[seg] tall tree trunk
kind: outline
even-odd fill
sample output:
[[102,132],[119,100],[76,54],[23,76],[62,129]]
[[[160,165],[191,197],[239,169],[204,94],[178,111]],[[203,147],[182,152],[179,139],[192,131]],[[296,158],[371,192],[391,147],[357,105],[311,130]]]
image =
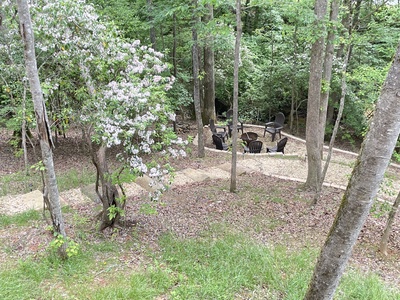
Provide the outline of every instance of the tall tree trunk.
[[[24,49],[26,69],[33,101],[42,156],[43,163],[45,168],[45,174],[44,201],[47,202],[51,217],[54,231],[66,238],[66,235],[63,218],[62,218],[60,201],[53,161],[52,149],[53,145],[51,134],[50,126],[47,115],[38,73],[35,54],[34,39],[34,35],[27,0],[18,0],[18,13],[20,21],[20,29],[24,44]],[[59,249],[60,256],[66,257],[66,249],[67,245],[65,242]]]
[[340,0],[334,0],[331,2],[330,19],[330,24],[328,32],[324,62],[323,76],[322,79],[323,84],[323,88],[321,92],[321,106],[319,117],[319,124],[321,147],[321,155],[322,157],[323,146],[325,134],[326,120],[327,115],[328,101],[330,93],[330,89],[332,70],[334,51],[334,44],[336,27],[336,23],[338,18]]
[[[297,80],[296,76],[297,72],[298,56],[298,51],[297,47],[298,43],[297,34],[298,27],[297,23],[295,23],[294,28],[293,39],[293,43],[292,47],[293,51],[293,60],[291,76],[291,107],[289,119],[289,129],[292,134],[294,133],[293,125],[294,117],[295,113],[297,117],[297,104],[298,100],[297,89]],[[298,131],[298,126],[296,126],[296,130]]]
[[199,18],[196,15],[197,4],[197,0],[192,1],[194,12],[193,10],[192,38],[193,42],[192,51],[193,75],[193,94],[195,110],[196,119],[198,134],[198,157],[201,158],[205,156],[204,142],[203,131],[203,125],[201,113],[200,90],[199,75],[198,44],[197,27],[199,22]]
[[307,109],[306,128],[306,146],[308,162],[308,171],[306,183],[306,187],[312,190],[316,193],[319,186],[321,175],[321,146],[320,135],[314,133],[319,132],[319,119],[321,104],[320,98],[321,94],[322,79],[325,45],[325,29],[324,20],[327,10],[327,0],[316,0],[315,5],[315,10],[316,20],[313,26],[316,28],[320,28],[321,32],[318,32],[318,37],[312,46],[311,52],[310,71]]
[[[320,186],[318,193],[320,193],[322,188],[323,183],[325,179],[330,162],[333,150],[333,148],[339,127],[343,112],[344,108],[345,99],[347,91],[347,87],[346,76],[348,61],[350,53],[351,45],[349,45],[348,49],[347,54],[343,63],[342,73],[341,96],[339,104],[339,108],[335,123],[331,137],[330,141],[329,148],[325,164],[322,172]],[[319,196],[314,199],[314,204],[316,204],[316,200]]]
[[[203,124],[208,124],[209,119],[216,119],[215,102],[215,90],[214,53],[213,47],[214,43],[212,34],[211,33],[206,36],[206,40],[204,48],[204,92],[203,109],[202,116]],[[205,15],[204,20],[205,24],[213,20],[213,7],[211,4],[207,4],[208,14]]]
[[150,28],[150,41],[154,50],[156,50],[156,33],[154,25],[154,18],[152,14],[153,7],[152,0],[147,0],[147,7],[149,16]]
[[378,190],[386,169],[389,163],[400,132],[400,114],[399,97],[400,83],[398,79],[400,75],[400,45],[399,45],[392,65],[390,69],[380,95],[372,121],[360,154],[357,160],[339,209],[332,227],[318,259],[305,299],[327,300],[333,298],[334,294],[356,241],[368,215],[371,206]]
[[384,255],[388,255],[387,254],[388,241],[392,230],[392,226],[399,206],[400,204],[400,192],[399,192],[394,203],[393,202],[392,208],[389,214],[387,222],[380,242],[380,250]]
[[22,108],[22,124],[21,128],[22,136],[22,143],[24,162],[25,174],[29,176],[29,165],[27,149],[26,144],[27,131],[26,116],[26,86],[24,85],[23,89]]
[[238,90],[239,72],[240,50],[240,41],[242,32],[241,13],[241,0],[236,0],[236,26],[237,28],[235,44],[234,65],[234,73],[233,96],[233,121],[232,138],[232,152],[231,175],[231,179],[230,192],[236,192],[236,174],[237,152],[237,141],[238,107]]
[[174,12],[173,17],[173,47],[172,51],[173,69],[173,74],[176,79],[177,73],[177,57],[176,59],[177,51],[177,39],[176,32],[177,22],[176,15]]
[[[353,29],[358,23],[360,11],[360,8],[362,0],[357,0],[355,4],[355,8],[353,8],[353,0],[346,0],[342,2],[344,6],[348,7],[348,12],[342,19],[342,26],[346,32],[342,34],[343,38],[342,40],[346,41],[349,40],[353,33]],[[336,104],[339,103],[341,96],[340,94],[334,93],[332,95],[330,103],[328,103],[326,123],[333,124],[334,120],[334,113]],[[345,42],[340,44],[336,56],[339,60],[341,58],[345,59],[345,56],[348,56],[347,60],[349,65],[352,55],[353,44],[348,45],[350,47],[346,52],[347,42]]]

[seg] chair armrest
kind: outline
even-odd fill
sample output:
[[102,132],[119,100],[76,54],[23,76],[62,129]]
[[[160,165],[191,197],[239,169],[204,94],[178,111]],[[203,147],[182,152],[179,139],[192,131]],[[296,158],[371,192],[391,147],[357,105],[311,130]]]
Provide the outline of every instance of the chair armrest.
[[266,125],[264,126],[268,126],[273,125],[276,123],[274,122],[268,122],[264,124]]

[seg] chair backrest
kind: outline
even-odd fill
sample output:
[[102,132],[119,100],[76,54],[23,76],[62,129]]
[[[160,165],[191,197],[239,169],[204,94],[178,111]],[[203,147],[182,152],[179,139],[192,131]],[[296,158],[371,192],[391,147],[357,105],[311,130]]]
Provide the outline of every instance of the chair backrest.
[[285,117],[285,116],[282,112],[278,112],[275,116],[275,118],[274,122],[275,122],[281,125],[282,126],[284,125]]
[[215,123],[213,119],[209,119],[210,128],[213,133],[216,133]]
[[288,139],[289,138],[286,137],[282,138],[279,142],[278,140],[277,147],[277,151],[275,152],[284,152],[284,149],[286,145]]
[[248,147],[249,149],[249,153],[260,153],[262,148],[263,143],[262,142],[258,140],[255,140],[250,142]]
[[226,119],[232,119],[233,117],[233,109],[229,109],[226,113]]
[[213,133],[212,138],[214,143],[216,147],[216,149],[220,150],[224,150],[223,143],[221,138],[214,134]]

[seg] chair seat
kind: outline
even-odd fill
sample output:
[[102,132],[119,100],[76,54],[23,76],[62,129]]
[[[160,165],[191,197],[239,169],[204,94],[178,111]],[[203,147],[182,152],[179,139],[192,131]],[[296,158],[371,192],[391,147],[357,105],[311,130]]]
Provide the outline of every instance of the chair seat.
[[274,127],[268,127],[264,130],[267,132],[273,134],[273,133],[277,133],[280,129],[278,129]]

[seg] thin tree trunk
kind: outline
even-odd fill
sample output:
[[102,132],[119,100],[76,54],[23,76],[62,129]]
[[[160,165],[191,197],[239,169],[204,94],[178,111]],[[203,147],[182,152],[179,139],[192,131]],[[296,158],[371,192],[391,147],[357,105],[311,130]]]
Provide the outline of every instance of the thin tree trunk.
[[400,191],[395,201],[392,206],[392,208],[389,214],[385,229],[384,230],[380,243],[380,250],[384,255],[388,255],[387,254],[388,241],[392,230],[392,227],[397,211],[400,204]]
[[154,18],[152,14],[153,7],[152,0],[147,0],[147,5],[149,17],[150,27],[150,41],[154,50],[156,50],[156,34],[154,24]]
[[309,85],[307,109],[306,130],[306,144],[308,168],[307,180],[305,186],[317,194],[321,177],[321,146],[320,135],[315,133],[320,132],[319,127],[319,119],[321,104],[321,93],[323,66],[324,59],[325,41],[324,37],[325,33],[324,18],[327,11],[327,0],[316,0],[315,5],[315,10],[316,20],[314,26],[317,28],[321,28],[322,32],[318,33],[319,36],[312,46],[311,52]]
[[339,108],[333,131],[331,136],[328,153],[326,161],[322,172],[320,185],[319,192],[320,193],[323,183],[325,179],[331,158],[335,141],[339,127],[343,112],[346,94],[347,91],[346,74],[348,62],[351,47],[349,45],[345,60],[343,64],[342,75],[341,96],[339,104]]
[[[197,26],[199,22],[199,18],[195,14],[193,11],[192,37],[193,43],[192,49],[193,77],[193,87],[194,85],[193,94],[194,102],[196,119],[198,134],[198,157],[202,159],[205,155],[204,143],[203,130],[203,125],[201,113],[200,93],[199,72],[198,47]],[[195,10],[197,7],[197,0],[193,0],[193,6]]]
[[26,86],[24,85],[23,89],[22,108],[22,124],[21,128],[22,136],[22,143],[24,162],[25,174],[28,175],[29,175],[29,164],[27,151],[26,142],[27,131],[26,128]]
[[[292,134],[294,133],[293,127],[293,123],[294,119],[295,109],[297,109],[297,84],[296,80],[297,68],[297,63],[298,65],[297,59],[298,55],[297,50],[297,33],[298,27],[296,22],[294,29],[293,38],[293,58],[292,70],[291,75],[292,73],[291,88],[291,107],[289,121],[289,129]],[[297,125],[297,129],[298,131],[298,127]]]
[[[33,101],[37,124],[43,163],[45,167],[45,174],[44,201],[47,202],[51,217],[54,231],[66,238],[64,223],[61,212],[61,208],[56,178],[53,161],[52,147],[53,147],[51,132],[39,79],[35,54],[34,39],[34,35],[27,0],[17,0],[18,8],[18,13],[20,20],[20,29],[24,44],[24,49],[26,69]],[[66,257],[66,250],[67,244],[66,242],[59,248],[59,252],[62,257]]]
[[[118,200],[119,194],[115,184],[112,183],[112,178],[108,168],[107,157],[107,149],[106,145],[101,144],[97,150],[95,150],[91,138],[91,127],[86,131],[82,129],[83,134],[86,138],[86,142],[88,146],[91,155],[92,161],[96,169],[96,176],[95,191],[102,203],[103,209],[99,216],[101,223],[99,227],[99,232],[118,223],[121,217],[120,211],[124,210],[125,202],[125,198],[122,202]],[[84,64],[80,64],[81,74],[82,77],[85,81],[89,94],[94,98],[95,94],[95,87],[93,86],[89,70]],[[120,210],[115,211],[115,216],[111,219],[109,208],[114,206]],[[124,194],[123,189],[121,185],[121,192]]]
[[177,51],[177,39],[176,32],[177,22],[176,15],[174,12],[173,17],[173,47],[172,51],[173,69],[173,74],[176,79],[177,73],[177,57],[176,59]]
[[[213,37],[210,32],[206,37],[206,42],[204,48],[204,93],[203,108],[203,112],[202,116],[203,124],[208,124],[210,118],[216,120],[215,101],[215,89],[214,56],[214,52],[213,47],[214,41]],[[205,15],[204,20],[207,23],[213,20],[213,7],[211,4],[207,4],[208,14]]]
[[319,119],[320,140],[321,144],[321,157],[322,157],[325,132],[326,122],[328,103],[330,93],[330,89],[332,70],[334,51],[334,44],[336,27],[336,23],[338,18],[339,8],[339,0],[333,0],[331,3],[330,21],[331,25],[329,27],[326,46],[323,75],[322,79],[323,83],[323,88],[321,92],[321,99]]
[[377,193],[387,167],[389,163],[400,132],[400,114],[399,97],[400,83],[398,79],[400,75],[400,46],[399,44],[396,55],[381,92],[372,121],[360,154],[357,160],[334,222],[318,259],[310,285],[304,299],[309,300],[328,300],[333,298],[334,294],[357,239],[368,215],[371,206]]
[[236,175],[237,153],[237,139],[238,109],[238,89],[239,73],[240,51],[240,41],[242,32],[241,15],[241,0],[236,0],[236,26],[237,28],[235,45],[234,64],[234,74],[233,97],[233,118],[232,122],[233,126],[232,131],[232,154],[231,173],[231,177],[230,192],[236,192]]

